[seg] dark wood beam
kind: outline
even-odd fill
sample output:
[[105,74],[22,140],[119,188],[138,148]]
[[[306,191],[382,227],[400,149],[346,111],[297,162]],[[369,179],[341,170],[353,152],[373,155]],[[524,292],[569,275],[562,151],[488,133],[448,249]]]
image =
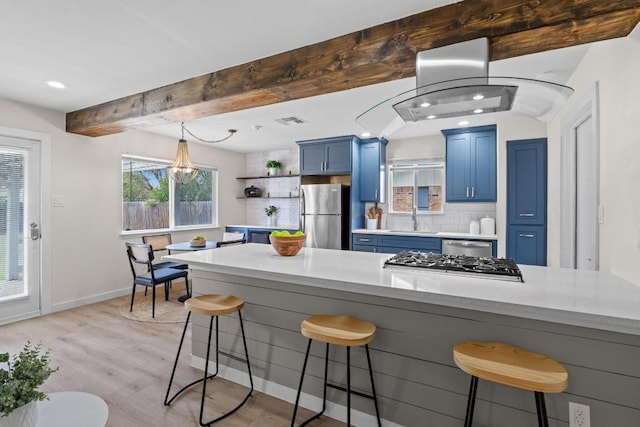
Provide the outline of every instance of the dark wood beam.
[[575,45],[626,36],[640,20],[640,0],[486,0],[466,0],[461,2],[431,10],[308,46],[286,52],[73,112],[66,114],[67,131],[90,136],[100,136],[170,122],[188,121],[198,118],[344,90],[414,76],[415,72],[415,56],[417,52],[479,37],[489,37],[491,60],[503,59]]

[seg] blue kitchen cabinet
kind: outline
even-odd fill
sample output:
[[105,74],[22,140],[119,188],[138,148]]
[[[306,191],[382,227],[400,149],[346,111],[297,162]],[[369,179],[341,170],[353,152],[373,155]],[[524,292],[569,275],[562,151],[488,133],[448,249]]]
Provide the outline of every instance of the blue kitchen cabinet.
[[[230,227],[225,227],[225,231],[229,232],[233,232],[244,233],[247,243],[257,243],[270,244],[269,236],[273,230],[269,228],[254,228],[234,227]],[[287,229],[290,233],[294,233],[298,230]]]
[[353,140],[357,137],[351,136],[302,141],[297,142],[300,148],[300,175],[331,175],[350,174],[352,168],[351,147]]
[[518,264],[541,265],[546,265],[546,226],[514,225],[509,225],[507,233],[507,257],[515,260]]
[[359,175],[360,197],[360,202],[377,202],[384,203],[386,200],[386,148],[387,140],[383,139],[370,139],[362,142],[359,147],[359,160],[360,164]]
[[415,236],[381,235],[353,233],[352,237],[352,250],[357,251],[388,253],[397,253],[408,250],[424,252],[441,253],[441,238],[436,238]]
[[508,257],[521,264],[546,265],[547,229],[546,225],[547,197],[547,139],[536,139],[513,141],[507,141],[507,245],[506,252]]
[[496,202],[497,198],[496,171],[496,126],[484,126],[482,127],[446,130],[442,131],[446,138],[446,202]]

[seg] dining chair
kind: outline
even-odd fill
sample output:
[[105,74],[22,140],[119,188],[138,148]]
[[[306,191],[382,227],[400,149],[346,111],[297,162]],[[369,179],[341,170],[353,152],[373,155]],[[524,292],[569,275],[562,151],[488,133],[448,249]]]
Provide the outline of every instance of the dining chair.
[[223,242],[230,241],[244,240],[246,238],[245,237],[244,233],[236,232],[224,232],[223,235],[222,240]]
[[[165,248],[172,243],[171,234],[165,233],[167,234],[146,235],[142,236],[142,240],[144,244],[152,245],[151,246],[154,253],[166,251],[169,251]],[[153,264],[153,269],[164,268],[174,268],[186,270],[189,266],[187,264],[168,261],[161,262],[157,262]]]
[[[154,253],[151,245],[145,244],[126,243],[128,257],[133,277],[133,286],[131,298],[130,311],[132,311],[137,285],[145,286],[145,297],[150,286],[152,290],[152,318],[155,318],[155,301],[156,287],[160,285],[164,285],[165,300],[168,300],[169,294],[169,283],[174,280],[180,278],[184,278],[187,295],[191,294],[188,283],[188,272],[185,270],[167,267],[161,268],[153,268]],[[143,272],[141,267],[136,268],[136,265],[140,266],[144,265],[147,270]]]

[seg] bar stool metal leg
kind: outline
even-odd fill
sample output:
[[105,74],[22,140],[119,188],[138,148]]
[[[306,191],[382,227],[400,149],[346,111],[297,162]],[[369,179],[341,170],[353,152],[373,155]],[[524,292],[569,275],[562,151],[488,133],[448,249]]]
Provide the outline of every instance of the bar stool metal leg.
[[294,406],[294,410],[292,416],[291,427],[294,427],[295,423],[296,416],[299,403],[299,400],[302,388],[305,373],[311,346],[312,340],[313,339],[309,339],[308,342],[307,349],[305,354],[305,358],[303,364],[300,381]]
[[548,419],[546,410],[546,406],[544,398],[544,393],[540,392],[534,392],[535,396],[537,412],[538,420],[539,427],[548,427]]
[[365,347],[367,358],[368,365],[371,384],[372,393],[376,415],[377,419],[378,427],[381,427],[381,421],[380,417],[378,404],[377,400],[377,396],[374,383],[372,367],[371,361],[368,344],[366,344]]
[[478,377],[472,375],[471,379],[468,398],[466,414],[464,427],[471,427],[473,418],[474,408],[476,395],[478,382]]

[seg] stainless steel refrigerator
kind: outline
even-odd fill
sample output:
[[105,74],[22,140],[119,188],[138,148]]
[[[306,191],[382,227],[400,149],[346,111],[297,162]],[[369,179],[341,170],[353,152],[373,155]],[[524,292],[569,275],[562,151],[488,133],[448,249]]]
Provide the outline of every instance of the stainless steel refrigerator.
[[316,248],[339,249],[348,249],[349,243],[349,187],[341,184],[311,184],[301,186],[300,201],[300,228],[307,235],[305,246]]

